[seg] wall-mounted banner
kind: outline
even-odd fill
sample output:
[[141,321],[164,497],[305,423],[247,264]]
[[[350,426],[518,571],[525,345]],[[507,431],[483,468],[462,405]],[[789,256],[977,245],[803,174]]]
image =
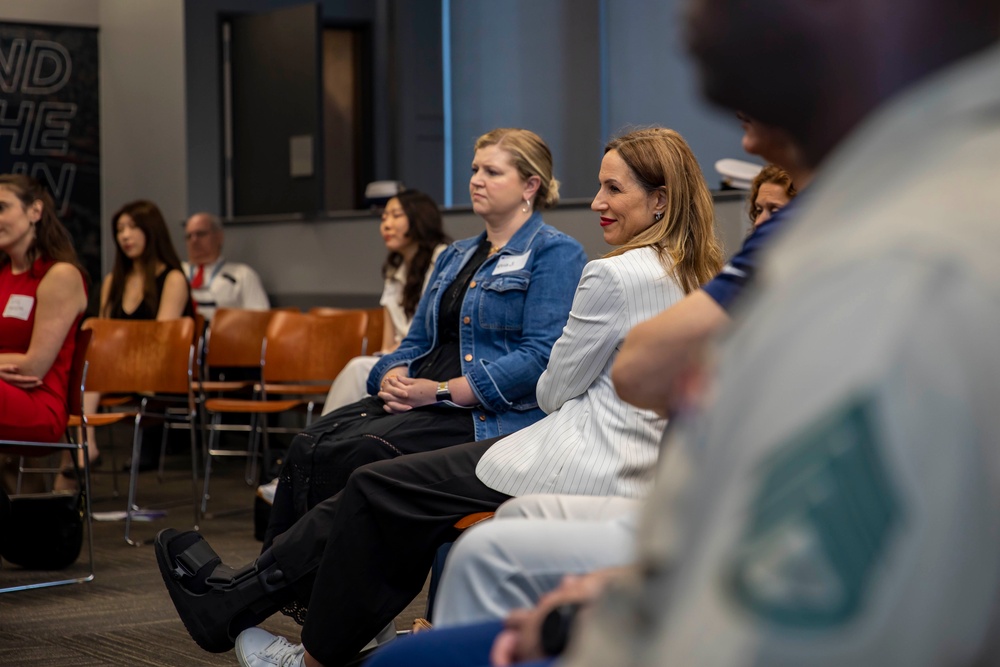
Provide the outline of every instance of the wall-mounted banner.
[[72,234],[80,258],[90,275],[93,288],[100,280],[100,161],[98,59],[98,34],[96,29],[48,25],[0,23],[0,173],[20,173],[32,175],[47,186],[56,203],[60,218]]

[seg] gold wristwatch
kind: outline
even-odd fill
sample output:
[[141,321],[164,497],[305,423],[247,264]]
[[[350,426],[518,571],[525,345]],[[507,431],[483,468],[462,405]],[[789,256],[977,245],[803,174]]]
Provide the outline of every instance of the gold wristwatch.
[[438,402],[451,401],[452,399],[451,393],[449,389],[449,381],[442,381],[438,383],[436,394],[436,399]]

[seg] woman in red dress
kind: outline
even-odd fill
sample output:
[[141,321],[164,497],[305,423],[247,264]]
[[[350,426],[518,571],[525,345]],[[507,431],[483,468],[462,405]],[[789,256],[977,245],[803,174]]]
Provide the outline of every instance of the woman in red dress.
[[72,361],[76,330],[87,303],[85,279],[68,233],[56,216],[52,198],[35,179],[22,175],[0,174],[0,439],[59,442],[66,428],[68,375]]

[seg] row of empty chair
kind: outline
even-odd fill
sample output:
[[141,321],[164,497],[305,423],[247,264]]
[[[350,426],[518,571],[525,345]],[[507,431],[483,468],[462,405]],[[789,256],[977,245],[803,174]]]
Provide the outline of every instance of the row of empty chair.
[[[201,509],[207,501],[212,456],[221,452],[213,449],[211,436],[203,440],[204,487],[198,484],[199,453],[197,430],[210,434],[219,427],[218,414],[243,413],[258,417],[247,424],[249,465],[262,456],[256,445],[262,438],[266,448],[267,422],[259,416],[304,406],[309,423],[318,400],[321,406],[332,381],[350,359],[381,344],[382,310],[318,309],[304,314],[294,309],[251,311],[220,309],[206,332],[198,319],[186,318],[166,322],[89,319],[82,325],[70,382],[68,443],[27,443],[0,440],[0,451],[23,456],[37,456],[69,448],[84,461],[79,477],[86,501],[87,543],[90,564],[88,575],[6,588],[2,592],[93,580],[90,467],[87,457],[87,427],[105,427],[125,421],[132,421],[132,462],[125,518],[125,539],[130,545],[142,544],[132,536],[132,522],[138,506],[138,467],[144,426],[154,422],[187,429],[190,434],[194,526],[199,526]],[[83,414],[83,392],[130,397],[130,402],[105,401],[114,411]],[[212,368],[251,368],[260,375],[227,383],[209,379]],[[249,396],[226,397],[226,393],[239,389]],[[248,483],[257,484],[256,475],[247,474]],[[78,425],[83,436],[75,442]]]

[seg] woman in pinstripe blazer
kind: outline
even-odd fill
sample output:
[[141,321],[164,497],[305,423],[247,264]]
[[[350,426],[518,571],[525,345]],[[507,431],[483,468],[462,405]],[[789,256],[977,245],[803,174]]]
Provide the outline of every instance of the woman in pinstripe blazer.
[[513,434],[369,464],[355,470],[342,492],[318,504],[276,540],[250,567],[257,575],[222,584],[233,575],[196,533],[163,532],[156,540],[160,567],[178,611],[200,643],[219,643],[246,624],[262,620],[293,599],[309,605],[302,634],[303,646],[292,645],[257,628],[244,631],[236,642],[237,657],[243,665],[275,664],[289,658],[289,664],[340,664],[348,660],[420,591],[438,546],[456,538],[455,521],[470,513],[492,510],[512,496],[535,492],[638,496],[648,491],[664,422],[652,412],[628,406],[617,397],[610,382],[610,364],[630,327],[660,312],[713,276],[721,266],[721,252],[715,237],[712,199],[690,148],[677,133],[660,127],[635,131],[608,143],[600,172],[600,188],[592,206],[599,216],[605,239],[617,249],[586,266],[567,323],[536,389],[540,405],[549,415]]
[[665,421],[651,411],[638,409],[617,398],[609,371],[625,335],[633,326],[658,314],[711,278],[721,266],[721,253],[715,237],[712,201],[695,158],[679,133],[661,127],[631,132],[608,143],[600,172],[600,188],[591,206],[599,215],[605,241],[617,249],[586,266],[575,296],[570,317],[536,388],[539,404],[549,416],[534,425],[502,439],[485,453],[477,466],[477,478],[493,489],[515,497],[530,493],[558,493],[642,497],[649,490]]

